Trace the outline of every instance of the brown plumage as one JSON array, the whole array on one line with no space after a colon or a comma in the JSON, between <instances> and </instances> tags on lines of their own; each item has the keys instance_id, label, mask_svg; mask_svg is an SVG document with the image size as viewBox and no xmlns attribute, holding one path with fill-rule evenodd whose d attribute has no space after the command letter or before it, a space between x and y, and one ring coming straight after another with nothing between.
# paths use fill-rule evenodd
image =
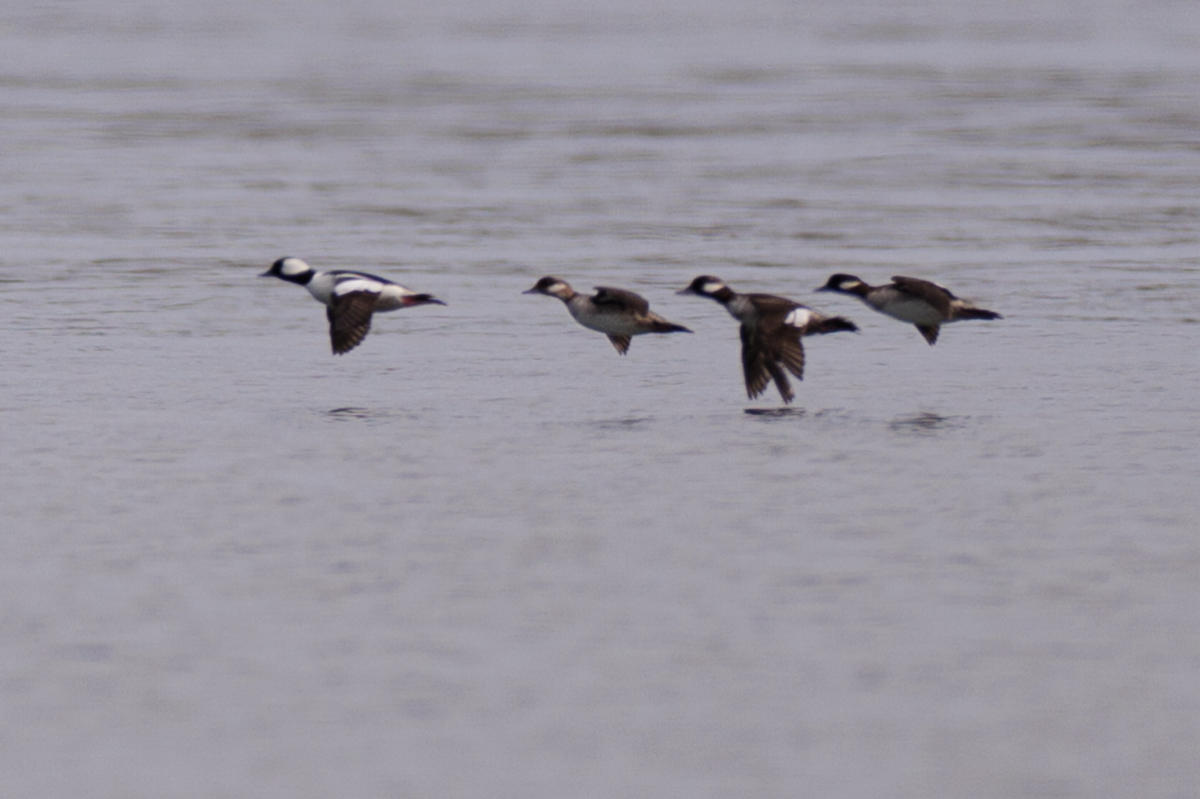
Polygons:
<instances>
[{"instance_id":1,"label":"brown plumage","mask_svg":"<svg viewBox=\"0 0 1200 799\"><path fill-rule=\"evenodd\" d=\"M732 316L739 321L744 379L748 396L752 399L761 395L773 380L784 402L789 404L794 397L787 372L802 380L806 358L801 337L844 331L854 332L859 328L843 317L827 317L799 303L783 297L766 294L737 294L719 279L711 276L700 276L679 293L705 296L722 304Z\"/></svg>"},{"instance_id":2,"label":"brown plumage","mask_svg":"<svg viewBox=\"0 0 1200 799\"><path fill-rule=\"evenodd\" d=\"M933 282L917 278L894 276L890 285L870 286L853 275L835 274L818 291L841 293L857 297L873 309L898 320L913 324L930 345L936 344L940 330L940 325L961 320L979 319L984 320L1002 319L1001 315L992 311L978 308L969 302L957 297L948 289Z\"/></svg>"},{"instance_id":3,"label":"brown plumage","mask_svg":"<svg viewBox=\"0 0 1200 799\"><path fill-rule=\"evenodd\" d=\"M526 294L542 294L562 300L574 319L583 326L606 334L616 351L623 356L627 353L633 336L648 333L692 332L685 327L670 322L650 310L648 301L636 293L618 288L597 286L595 294L591 297L576 292L565 281L548 275L540 279Z\"/></svg>"}]
</instances>

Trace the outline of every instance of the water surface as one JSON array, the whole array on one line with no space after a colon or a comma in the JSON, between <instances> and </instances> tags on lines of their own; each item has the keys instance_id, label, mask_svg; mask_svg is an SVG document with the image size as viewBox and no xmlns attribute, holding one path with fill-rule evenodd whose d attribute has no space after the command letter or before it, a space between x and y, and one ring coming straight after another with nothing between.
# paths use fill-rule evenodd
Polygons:
<instances>
[{"instance_id":1,"label":"water surface","mask_svg":"<svg viewBox=\"0 0 1200 799\"><path fill-rule=\"evenodd\" d=\"M121 1L31 5L1 12L0 303L6 366L0 379L3 641L0 783L6 795L133 797L1190 796L1197 781L1200 547L1197 543L1200 301L1200 21L1185 2L1016 3L990 9L957 3L615 4L164 3ZM673 294L698 274L718 274L737 289L776 292L855 319L863 332L812 339L795 405L743 395L735 323L713 302ZM300 288L254 277L282 254L383 274L450 303L379 316L365 344L341 359L329 355L323 310ZM811 293L836 270L881 283L895 273L930 277L1006 317L945 327L937 346L849 298ZM639 337L625 359L552 300L520 294L542 275L633 289L694 335Z\"/></svg>"}]
</instances>

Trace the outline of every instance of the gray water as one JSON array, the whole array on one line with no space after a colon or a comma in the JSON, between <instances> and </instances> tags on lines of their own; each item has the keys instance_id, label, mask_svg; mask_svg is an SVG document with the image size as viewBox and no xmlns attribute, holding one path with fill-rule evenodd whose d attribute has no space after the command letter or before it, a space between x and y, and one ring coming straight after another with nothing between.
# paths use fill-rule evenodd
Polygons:
<instances>
[{"instance_id":1,"label":"gray water","mask_svg":"<svg viewBox=\"0 0 1200 799\"><path fill-rule=\"evenodd\" d=\"M0 794L21 797L1192 797L1200 790L1200 360L1200 15L1192 3L1157 0L698 2L170 2L89 0L18 4L0 11L0 352L0 597ZM738 289L779 293L856 320L863 332L808 340L808 372L786 412L774 391L748 402L741 383L736 324L713 302L673 294L698 274L717 274ZM322 308L299 287L255 276L285 253L324 268L366 268L448 302L379 316L363 346L332 357ZM926 276L1006 317L945 327L937 346L849 298L812 292L832 273ZM634 289L695 334L639 337L625 359L552 300L520 294L542 275Z\"/></svg>"}]
</instances>

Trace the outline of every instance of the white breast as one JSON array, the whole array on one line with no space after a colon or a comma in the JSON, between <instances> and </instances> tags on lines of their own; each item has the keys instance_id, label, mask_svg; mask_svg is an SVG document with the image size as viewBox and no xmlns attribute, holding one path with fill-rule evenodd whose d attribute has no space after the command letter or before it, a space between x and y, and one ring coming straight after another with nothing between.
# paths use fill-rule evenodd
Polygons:
<instances>
[{"instance_id":1,"label":"white breast","mask_svg":"<svg viewBox=\"0 0 1200 799\"><path fill-rule=\"evenodd\" d=\"M333 295L337 282L336 276L329 273L322 272L315 275L306 286L312 296L320 302L326 305L331 305Z\"/></svg>"}]
</instances>

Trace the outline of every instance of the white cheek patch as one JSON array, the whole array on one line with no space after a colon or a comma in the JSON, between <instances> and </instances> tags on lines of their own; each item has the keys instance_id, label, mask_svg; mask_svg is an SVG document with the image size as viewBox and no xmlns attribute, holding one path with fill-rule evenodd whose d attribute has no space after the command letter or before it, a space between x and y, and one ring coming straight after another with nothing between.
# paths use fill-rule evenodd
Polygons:
<instances>
[{"instance_id":1,"label":"white cheek patch","mask_svg":"<svg viewBox=\"0 0 1200 799\"><path fill-rule=\"evenodd\" d=\"M707 294L715 294L725 287L723 283L715 282L707 282L702 287L702 291Z\"/></svg>"},{"instance_id":2,"label":"white cheek patch","mask_svg":"<svg viewBox=\"0 0 1200 799\"><path fill-rule=\"evenodd\" d=\"M809 309L803 308L795 308L784 319L785 324L798 328L806 328L812 319L813 314Z\"/></svg>"},{"instance_id":3,"label":"white cheek patch","mask_svg":"<svg viewBox=\"0 0 1200 799\"><path fill-rule=\"evenodd\" d=\"M336 285L333 293L338 296L356 292L364 292L379 293L382 287L378 282L361 278L354 278L340 281Z\"/></svg>"}]
</instances>

